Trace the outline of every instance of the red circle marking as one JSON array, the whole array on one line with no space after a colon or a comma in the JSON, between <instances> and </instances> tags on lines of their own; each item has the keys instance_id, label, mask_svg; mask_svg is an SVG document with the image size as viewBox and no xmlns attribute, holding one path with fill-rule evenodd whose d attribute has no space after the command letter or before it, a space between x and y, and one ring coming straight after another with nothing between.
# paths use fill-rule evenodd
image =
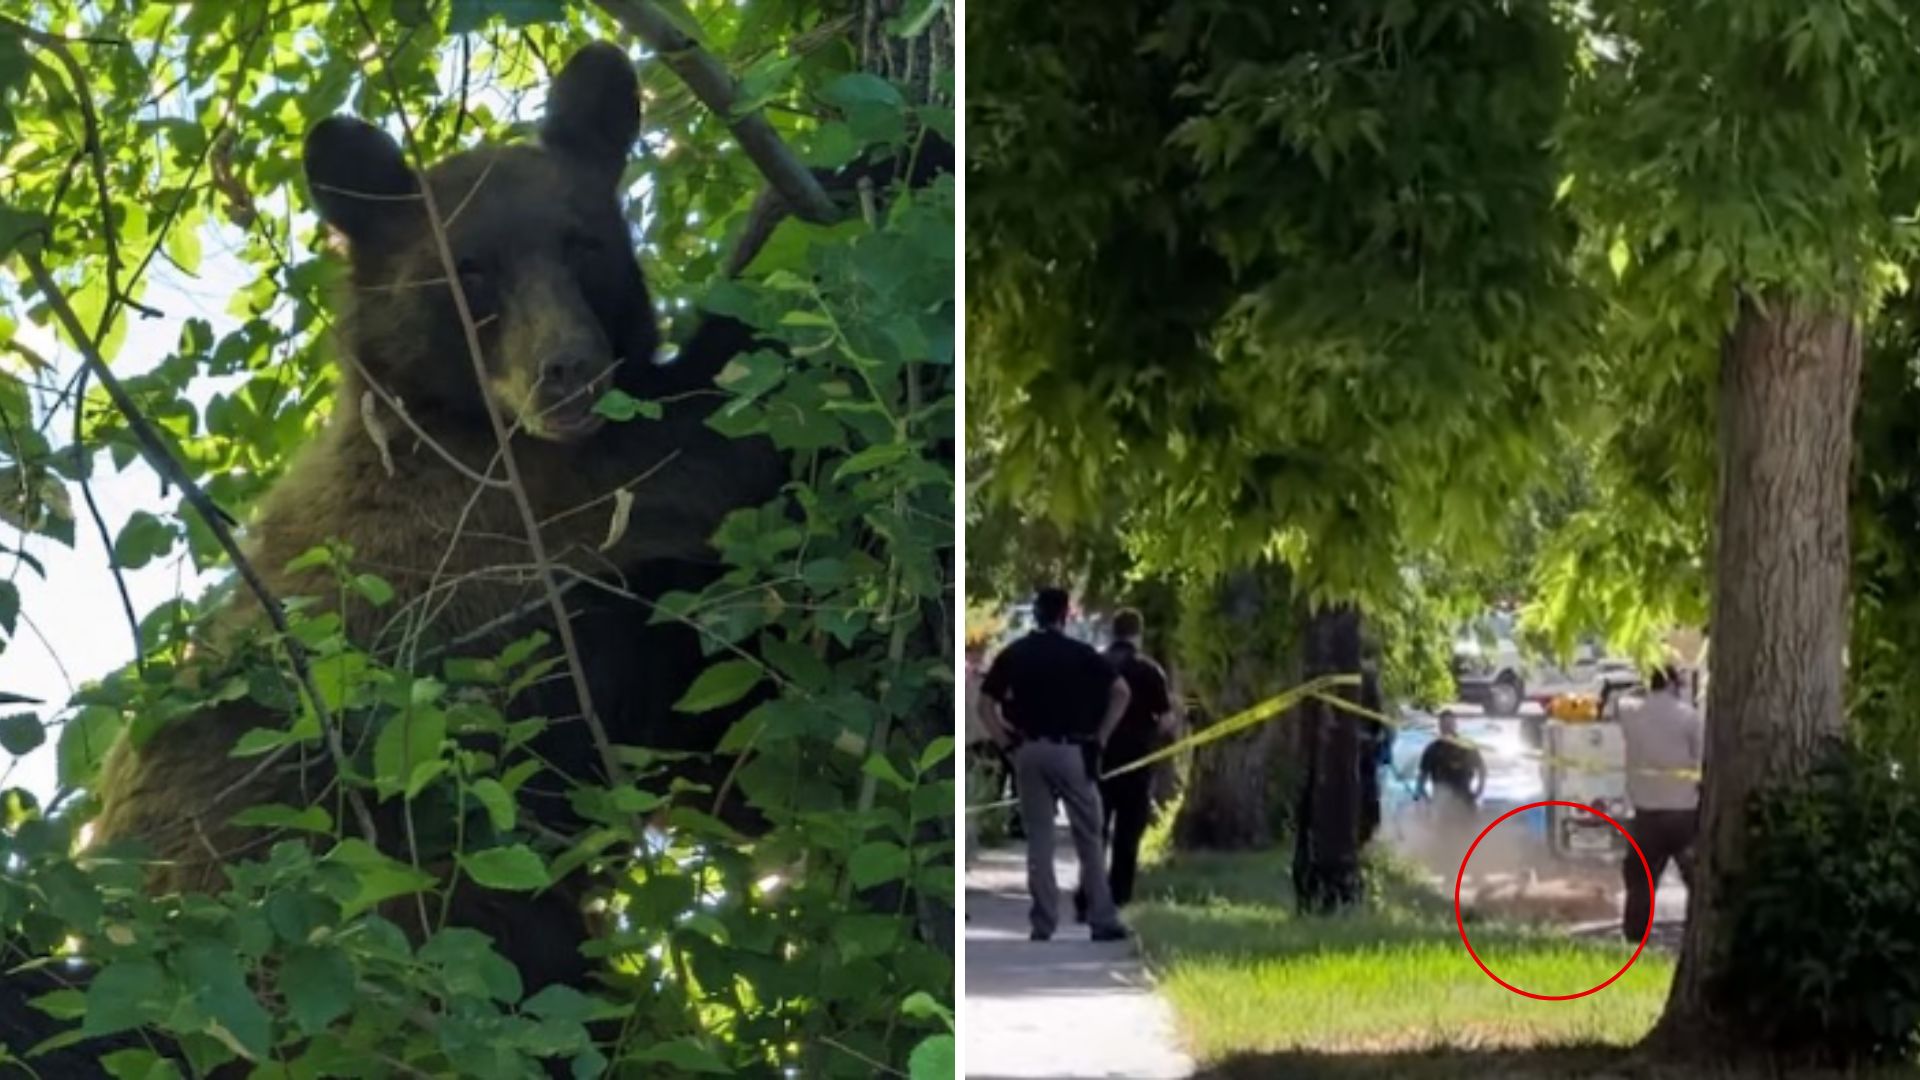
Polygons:
<instances>
[{"instance_id":1,"label":"red circle marking","mask_svg":"<svg viewBox=\"0 0 1920 1080\"><path fill-rule=\"evenodd\" d=\"M1537 1000L1554 1001L1573 1000L1593 994L1615 982L1637 961L1650 936L1655 904L1654 882L1645 855L1629 832L1617 821L1603 811L1581 803L1556 800L1543 800L1509 810L1484 828L1467 850L1457 875L1454 893L1454 911L1462 942L1477 965L1490 979L1514 993ZM1649 899L1647 924L1632 956L1612 975L1594 987L1573 994L1555 995L1538 994L1516 987L1497 976L1475 952L1465 929L1461 908L1461 890L1465 870L1478 844L1497 826L1509 818L1526 811L1547 806L1562 806L1584 811L1598 816L1622 834L1640 859L1647 877Z\"/></svg>"}]
</instances>

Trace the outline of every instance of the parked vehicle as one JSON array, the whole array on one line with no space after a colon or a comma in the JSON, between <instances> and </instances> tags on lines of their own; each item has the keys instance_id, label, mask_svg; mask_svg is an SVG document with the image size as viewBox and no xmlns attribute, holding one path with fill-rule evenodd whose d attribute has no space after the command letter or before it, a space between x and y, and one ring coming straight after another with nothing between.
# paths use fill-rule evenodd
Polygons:
<instances>
[{"instance_id":1,"label":"parked vehicle","mask_svg":"<svg viewBox=\"0 0 1920 1080\"><path fill-rule=\"evenodd\" d=\"M1468 628L1455 637L1452 666L1457 696L1462 701L1481 706L1491 716L1504 717L1517 715L1526 695L1526 663L1512 637L1488 625L1484 635L1475 628Z\"/></svg>"}]
</instances>

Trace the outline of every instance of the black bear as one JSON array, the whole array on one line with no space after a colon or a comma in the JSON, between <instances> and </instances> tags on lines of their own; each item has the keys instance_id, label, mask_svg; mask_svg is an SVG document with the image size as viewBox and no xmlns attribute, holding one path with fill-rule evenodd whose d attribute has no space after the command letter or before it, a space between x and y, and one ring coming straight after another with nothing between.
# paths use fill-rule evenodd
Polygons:
<instances>
[{"instance_id":1,"label":"black bear","mask_svg":"<svg viewBox=\"0 0 1920 1080\"><path fill-rule=\"evenodd\" d=\"M765 439L727 439L705 425L715 395L669 399L658 419L608 424L593 407L609 387L650 398L721 360L697 336L674 366L655 364L659 327L618 200L618 181L641 121L632 63L612 45L586 47L556 77L538 144L488 147L456 155L418 176L388 134L355 119L329 118L308 134L305 163L315 207L349 246L351 295L340 316L341 386L331 422L263 499L247 533L248 556L275 595L312 597L341 616L350 642L376 653L451 644L487 656L539 624L546 610L516 495L506 482L488 404L508 426L519 479L549 560L571 580L634 571L643 591L686 582L726 512L771 498L787 475L783 459ZM123 738L101 770L96 843L138 839L156 859L156 888L218 889L221 858L258 848L258 831L231 824L234 810L264 804L307 805L330 786L331 765L324 752L266 769L230 753L245 732L282 723L271 709L245 697L165 725L136 746ZM527 913L488 896L453 916L492 933L534 986L583 973L577 950L524 933ZM380 606L337 588L326 565L288 566L326 540L344 541L356 565L381 575L395 594ZM201 642L201 663L218 664L232 632L265 618L250 596L235 595ZM431 195L482 354L479 374L424 195ZM678 642L679 671L652 665L654 699L698 674L699 650ZM596 756L578 723L552 738L548 756L590 767ZM536 925L575 946L583 928L549 900ZM598 705L617 721L620 663L597 662L595 683L614 690ZM586 647L636 653L633 638Z\"/></svg>"}]
</instances>

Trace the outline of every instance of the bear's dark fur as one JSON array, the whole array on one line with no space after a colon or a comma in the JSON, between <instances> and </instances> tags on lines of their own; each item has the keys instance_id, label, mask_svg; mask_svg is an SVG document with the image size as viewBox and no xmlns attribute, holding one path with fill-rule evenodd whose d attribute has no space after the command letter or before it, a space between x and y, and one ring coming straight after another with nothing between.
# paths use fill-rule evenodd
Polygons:
<instances>
[{"instance_id":1,"label":"bear's dark fur","mask_svg":"<svg viewBox=\"0 0 1920 1080\"><path fill-rule=\"evenodd\" d=\"M382 653L407 641L488 653L538 622L542 596L515 497L503 484L487 402L514 428L513 453L549 559L569 577L599 576L658 560L698 560L723 515L772 496L786 475L780 457L764 439L726 439L704 425L712 396L669 402L661 419L605 424L591 406L613 384L645 397L656 377L657 322L617 199L617 182L639 125L638 88L630 61L612 46L592 46L578 54L556 78L539 144L489 147L453 156L425 174L483 350L485 377L476 377L466 335L416 177L391 137L359 120L324 120L307 137L306 166L316 207L349 244L352 296L341 317L341 389L331 422L265 497L247 535L248 556L276 596L309 596L342 615L349 641ZM267 803L305 804L328 785L328 765L259 770L228 753L244 732L278 722L268 709L244 698L168 725L137 748L124 741L108 756L99 785L98 842L140 839L160 861L162 888L210 888L219 885L218 854L244 851L254 835L225 821L233 809ZM383 576L396 594L383 608L341 593L324 565L289 572L288 563L328 538L346 542L357 567ZM250 596L236 595L222 617L230 624L255 624L263 617ZM608 544L618 491L630 496L626 528ZM231 629L217 619L204 647L216 663ZM701 363L697 339L682 363ZM501 621L518 610L534 620ZM697 673L664 672L668 682Z\"/></svg>"},{"instance_id":2,"label":"bear's dark fur","mask_svg":"<svg viewBox=\"0 0 1920 1080\"><path fill-rule=\"evenodd\" d=\"M386 659L447 647L484 656L548 621L518 505L506 487L487 402L510 428L515 460L549 559L576 587L569 592L595 707L616 741L697 749L725 724L666 724L670 705L705 664L697 636L685 626L650 626L644 602L610 603L580 579L607 580L644 598L703 585L715 575L707 539L727 512L771 498L787 475L783 459L765 439L727 439L705 426L717 395L668 398L659 418L604 424L591 407L609 386L649 400L709 382L723 362L753 342L745 326L720 318L701 326L668 367L655 364L659 327L618 198L618 182L640 124L638 86L630 61L614 46L587 47L555 78L538 144L488 147L457 155L417 175L388 134L354 119L330 118L308 133L305 164L315 207L348 244L351 292L339 317L340 389L331 421L263 499L243 541L249 559L276 597L302 596L341 616L349 641ZM137 840L154 857L156 890L219 890L221 859L262 853L259 832L230 824L229 815L254 804L312 804L330 785L331 761L316 752L262 771L230 752L245 731L284 724L283 714L245 698L166 724L137 747L124 738L109 754L97 786L96 844ZM585 922L570 888L537 896L455 892L451 919L489 933L529 986L586 982ZM533 694L539 714L560 717L537 749L576 780L598 781L599 764L569 686ZM350 547L355 568L379 574L395 592L384 606L340 594L329 568L287 569L300 554L336 538ZM8 1047L22 1052L51 1032L44 1016L20 1003L54 986L45 975L0 979ZM196 665L217 668L231 644L266 617L244 590L229 598L196 644ZM481 345L485 376L479 377L421 192L422 178L431 191ZM40 1066L89 1067L105 1048L94 1042ZM383 846L395 847L400 832L390 807L379 812ZM552 815L567 800L551 796L532 809ZM627 500L624 531L612 529L617 502Z\"/></svg>"}]
</instances>

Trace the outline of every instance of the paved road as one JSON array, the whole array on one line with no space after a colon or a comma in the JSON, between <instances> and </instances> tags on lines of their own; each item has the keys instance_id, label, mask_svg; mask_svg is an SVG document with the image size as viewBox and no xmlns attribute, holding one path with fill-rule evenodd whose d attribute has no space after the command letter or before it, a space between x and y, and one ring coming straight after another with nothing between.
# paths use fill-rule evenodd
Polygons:
<instances>
[{"instance_id":1,"label":"paved road","mask_svg":"<svg viewBox=\"0 0 1920 1080\"><path fill-rule=\"evenodd\" d=\"M1394 746L1395 770L1383 779L1383 843L1427 868L1438 891L1450 897L1462 857L1479 829L1509 809L1547 798L1538 752L1525 745L1518 720L1473 718L1461 721L1460 733L1480 746L1488 767L1488 781L1475 824L1460 830L1437 830L1428 813L1429 805L1409 802L1408 786L1417 772L1419 756L1434 734L1430 725L1416 722L1403 731ZM1549 891L1603 887L1614 919L1625 900L1614 860L1559 859L1549 851L1538 810L1500 825L1476 850L1463 891L1472 894L1476 886L1500 888L1512 879L1529 878ZM1688 892L1676 869L1670 867L1656 887L1655 924L1650 946L1675 948L1684 922ZM1571 931L1582 936L1598 935L1601 919L1595 911L1569 917Z\"/></svg>"},{"instance_id":2,"label":"paved road","mask_svg":"<svg viewBox=\"0 0 1920 1080\"><path fill-rule=\"evenodd\" d=\"M1130 943L1091 943L1085 927L1068 924L1049 943L1028 942L1024 855L1020 849L997 849L982 853L967 872L966 978L963 1034L967 1077L977 1080L1105 1080L1175 1080L1193 1075L1193 1063L1177 1048L1171 1009L1154 992ZM1057 869L1065 901L1078 875L1064 829L1057 849L1070 853Z\"/></svg>"}]
</instances>

